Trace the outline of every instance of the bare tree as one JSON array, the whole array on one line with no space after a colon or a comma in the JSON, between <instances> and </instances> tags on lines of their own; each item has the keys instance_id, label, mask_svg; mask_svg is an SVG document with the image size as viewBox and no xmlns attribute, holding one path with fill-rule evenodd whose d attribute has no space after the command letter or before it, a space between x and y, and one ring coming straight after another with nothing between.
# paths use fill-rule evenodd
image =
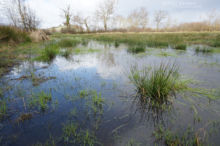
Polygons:
<instances>
[{"instance_id":1,"label":"bare tree","mask_svg":"<svg viewBox=\"0 0 220 146\"><path fill-rule=\"evenodd\" d=\"M76 23L76 24L86 28L86 31L89 32L90 32L89 21L90 21L90 17L88 16L85 17L83 16L79 13L77 15L73 16L73 22Z\"/></svg>"},{"instance_id":2,"label":"bare tree","mask_svg":"<svg viewBox=\"0 0 220 146\"><path fill-rule=\"evenodd\" d=\"M70 23L72 16L71 12L71 8L70 5L67 5L66 8L62 9L62 15L60 16L64 17L65 21L64 24L69 30L71 25Z\"/></svg>"},{"instance_id":3,"label":"bare tree","mask_svg":"<svg viewBox=\"0 0 220 146\"><path fill-rule=\"evenodd\" d=\"M217 17L217 13L215 9L211 10L211 11L207 13L207 22L209 27L209 31L213 31L211 30L215 27L214 24L215 20L216 22Z\"/></svg>"},{"instance_id":4,"label":"bare tree","mask_svg":"<svg viewBox=\"0 0 220 146\"><path fill-rule=\"evenodd\" d=\"M157 32L159 30L160 26L164 19L166 19L168 15L166 11L160 10L158 11L156 11L154 16L154 20L156 24L156 26Z\"/></svg>"},{"instance_id":5,"label":"bare tree","mask_svg":"<svg viewBox=\"0 0 220 146\"><path fill-rule=\"evenodd\" d=\"M40 22L36 15L30 7L26 5L25 4L23 0L11 0L10 2L9 0L7 6L5 6L6 14L7 18L9 19L13 26L22 28L23 29L27 31L29 31L36 30L40 23Z\"/></svg>"},{"instance_id":6,"label":"bare tree","mask_svg":"<svg viewBox=\"0 0 220 146\"><path fill-rule=\"evenodd\" d=\"M104 30L107 31L108 27L108 22L112 15L113 15L116 4L116 0L106 0L101 4L100 5L96 12L96 16L101 20L104 26Z\"/></svg>"},{"instance_id":7,"label":"bare tree","mask_svg":"<svg viewBox=\"0 0 220 146\"><path fill-rule=\"evenodd\" d=\"M143 7L140 8L135 10L128 16L128 22L130 23L130 27L138 27L144 29L146 28L148 21L148 14L147 10Z\"/></svg>"}]
</instances>

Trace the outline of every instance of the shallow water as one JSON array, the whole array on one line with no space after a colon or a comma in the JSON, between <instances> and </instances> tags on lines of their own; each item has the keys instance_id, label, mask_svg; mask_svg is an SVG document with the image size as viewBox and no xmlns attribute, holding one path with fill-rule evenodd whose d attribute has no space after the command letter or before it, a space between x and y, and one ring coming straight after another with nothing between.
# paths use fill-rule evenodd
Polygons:
<instances>
[{"instance_id":1,"label":"shallow water","mask_svg":"<svg viewBox=\"0 0 220 146\"><path fill-rule=\"evenodd\" d=\"M220 120L220 100L210 101L204 97L198 98L186 93L186 97L177 96L172 105L171 110L162 112L155 112L141 106L135 98L135 89L128 79L129 70L132 65L138 65L140 68L144 66L158 66L161 62L174 63L179 67L181 75L199 82L193 86L210 89L220 89L220 54L196 54L193 50L193 46L188 47L187 51L177 51L170 48L160 49L147 48L146 53L136 54L131 54L126 51L127 46L122 44L117 48L110 44L100 43L92 41L86 46L79 45L78 47L100 49L97 52L73 54L67 59L58 55L51 63L32 62L28 61L23 62L18 66L14 67L10 73L1 78L1 85L4 91L3 96L7 101L7 116L0 122L0 145L33 145L37 143L44 143L51 138L55 141L56 145L64 145L63 134L63 127L69 123L74 123L84 132L88 130L92 134L95 141L95 145L103 145L107 146L116 145L125 145L132 141L141 145L154 145L155 139L152 133L158 125L162 125L180 134L189 127L195 128L195 132L200 129L211 129L210 122ZM38 105L30 107L29 104L32 96L36 96L43 91L46 93L51 93L52 99L48 104L48 107L43 112ZM220 135L219 126L215 127L216 133L209 136L208 143L215 145L220 145ZM94 91L105 100L101 107L97 107L90 99ZM32 113L32 118L22 122L18 120L19 116L23 113ZM29 76L43 78L42 82L34 85L33 80ZM80 91L88 92L88 96L81 97ZM165 56L161 55L161 51L169 53ZM195 121L195 113L201 120ZM159 142L158 145L163 145L163 142Z\"/></svg>"}]
</instances>

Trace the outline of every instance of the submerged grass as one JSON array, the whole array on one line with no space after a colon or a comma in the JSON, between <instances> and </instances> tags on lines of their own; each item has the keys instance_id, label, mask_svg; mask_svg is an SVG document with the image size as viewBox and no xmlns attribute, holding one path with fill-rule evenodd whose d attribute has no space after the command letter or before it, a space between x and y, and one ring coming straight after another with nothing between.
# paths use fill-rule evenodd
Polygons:
<instances>
[{"instance_id":1,"label":"submerged grass","mask_svg":"<svg viewBox=\"0 0 220 146\"><path fill-rule=\"evenodd\" d=\"M173 132L169 130L166 130L164 127L160 126L153 133L157 141L164 141L164 144L168 146L200 146L202 145L202 141L193 130L192 128L188 128L185 132L182 133L182 135Z\"/></svg>"}]
</instances>

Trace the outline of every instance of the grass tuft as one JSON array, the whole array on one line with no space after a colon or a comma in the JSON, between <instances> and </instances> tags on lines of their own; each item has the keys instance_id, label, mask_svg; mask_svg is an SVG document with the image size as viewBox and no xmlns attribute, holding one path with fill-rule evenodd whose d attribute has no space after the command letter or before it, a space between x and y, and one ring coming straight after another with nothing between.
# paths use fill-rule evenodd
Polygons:
<instances>
[{"instance_id":1,"label":"grass tuft","mask_svg":"<svg viewBox=\"0 0 220 146\"><path fill-rule=\"evenodd\" d=\"M201 46L197 46L195 49L195 52L198 53L212 53L214 50L208 47Z\"/></svg>"},{"instance_id":2,"label":"grass tuft","mask_svg":"<svg viewBox=\"0 0 220 146\"><path fill-rule=\"evenodd\" d=\"M178 72L178 68L174 65L166 64L161 63L159 67L160 68L143 68L145 69L139 71L136 67L132 67L131 69L131 73L129 77L132 83L133 83L137 90L137 92L140 96L143 101L148 102L155 103L159 104L168 103L170 97L175 95L176 92L182 89L186 88L184 84L179 83L179 79L180 77Z\"/></svg>"},{"instance_id":3,"label":"grass tuft","mask_svg":"<svg viewBox=\"0 0 220 146\"><path fill-rule=\"evenodd\" d=\"M186 50L187 47L186 44L178 44L173 47L173 48L177 50Z\"/></svg>"},{"instance_id":4,"label":"grass tuft","mask_svg":"<svg viewBox=\"0 0 220 146\"><path fill-rule=\"evenodd\" d=\"M131 53L140 53L145 52L145 48L147 48L143 45L137 45L135 46L130 46L127 51Z\"/></svg>"},{"instance_id":5,"label":"grass tuft","mask_svg":"<svg viewBox=\"0 0 220 146\"><path fill-rule=\"evenodd\" d=\"M56 56L57 54L58 56L59 50L59 46L55 43L51 43L47 44L41 54L37 59L38 60L48 62L48 61L52 61Z\"/></svg>"}]
</instances>

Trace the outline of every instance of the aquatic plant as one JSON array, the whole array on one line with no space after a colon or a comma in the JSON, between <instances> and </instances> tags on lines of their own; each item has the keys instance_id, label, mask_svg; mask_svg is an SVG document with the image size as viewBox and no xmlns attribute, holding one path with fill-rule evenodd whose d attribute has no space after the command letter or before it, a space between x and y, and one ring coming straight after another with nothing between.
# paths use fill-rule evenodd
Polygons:
<instances>
[{"instance_id":1,"label":"aquatic plant","mask_svg":"<svg viewBox=\"0 0 220 146\"><path fill-rule=\"evenodd\" d=\"M59 40L57 44L59 46L63 48L71 47L75 47L76 45L80 43L80 41L75 39L65 38L60 40Z\"/></svg>"},{"instance_id":2,"label":"aquatic plant","mask_svg":"<svg viewBox=\"0 0 220 146\"><path fill-rule=\"evenodd\" d=\"M16 120L17 123L23 122L27 120L30 120L32 118L32 114L30 113L24 113L20 115Z\"/></svg>"},{"instance_id":3,"label":"aquatic plant","mask_svg":"<svg viewBox=\"0 0 220 146\"><path fill-rule=\"evenodd\" d=\"M62 53L61 51L61 55L66 58L70 57L70 56L72 52L72 50L70 49L65 49Z\"/></svg>"},{"instance_id":4,"label":"aquatic plant","mask_svg":"<svg viewBox=\"0 0 220 146\"><path fill-rule=\"evenodd\" d=\"M6 101L2 100L0 100L0 119L2 119L5 115L7 111L7 108Z\"/></svg>"},{"instance_id":5,"label":"aquatic plant","mask_svg":"<svg viewBox=\"0 0 220 146\"><path fill-rule=\"evenodd\" d=\"M51 93L46 93L43 91L41 92L36 95L32 96L30 101L29 102L30 107L34 106L38 106L42 111L45 111L48 106L48 102L52 100L52 97Z\"/></svg>"},{"instance_id":6,"label":"aquatic plant","mask_svg":"<svg viewBox=\"0 0 220 146\"><path fill-rule=\"evenodd\" d=\"M115 48L118 48L120 44L118 41L115 41L114 44Z\"/></svg>"},{"instance_id":7,"label":"aquatic plant","mask_svg":"<svg viewBox=\"0 0 220 146\"><path fill-rule=\"evenodd\" d=\"M183 89L187 88L186 85L181 82L180 81L179 77L178 69L174 63L173 65L161 63L159 67L160 68L143 68L145 69L139 71L135 66L131 68L129 78L136 88L138 94L139 94L143 101L147 102L150 101L151 103L160 104L166 103L168 102L170 97L175 96L176 92Z\"/></svg>"},{"instance_id":8,"label":"aquatic plant","mask_svg":"<svg viewBox=\"0 0 220 146\"><path fill-rule=\"evenodd\" d=\"M163 126L159 125L157 129L153 132L153 134L155 137L157 141L164 141L165 145L170 146L183 146L187 145L194 146L198 146L202 145L202 140L198 137L196 132L191 128L187 128L187 130L183 132L181 130L181 133L176 133L166 129Z\"/></svg>"},{"instance_id":9,"label":"aquatic plant","mask_svg":"<svg viewBox=\"0 0 220 146\"><path fill-rule=\"evenodd\" d=\"M195 48L195 52L198 53L212 53L214 50L208 47L202 46L198 46Z\"/></svg>"},{"instance_id":10,"label":"aquatic plant","mask_svg":"<svg viewBox=\"0 0 220 146\"><path fill-rule=\"evenodd\" d=\"M133 53L138 53L145 52L145 46L143 45L136 45L134 46L129 46L128 50L126 51Z\"/></svg>"},{"instance_id":11,"label":"aquatic plant","mask_svg":"<svg viewBox=\"0 0 220 146\"><path fill-rule=\"evenodd\" d=\"M177 50L186 50L187 47L186 44L178 44L173 47L173 48Z\"/></svg>"},{"instance_id":12,"label":"aquatic plant","mask_svg":"<svg viewBox=\"0 0 220 146\"><path fill-rule=\"evenodd\" d=\"M72 122L69 123L64 125L63 128L63 138L65 143L67 143L77 145L90 146L94 146L95 144L95 139L96 139L94 135L90 135L92 134L88 131L90 130L83 131L85 130L80 129L80 127L76 124L75 124Z\"/></svg>"},{"instance_id":13,"label":"aquatic plant","mask_svg":"<svg viewBox=\"0 0 220 146\"><path fill-rule=\"evenodd\" d=\"M48 61L52 61L56 56L59 52L59 47L56 43L52 42L52 43L47 44L41 53L41 55L36 59L38 60L48 62Z\"/></svg>"},{"instance_id":14,"label":"aquatic plant","mask_svg":"<svg viewBox=\"0 0 220 146\"><path fill-rule=\"evenodd\" d=\"M82 45L85 46L87 46L89 42L88 40L84 39L82 41Z\"/></svg>"}]
</instances>

